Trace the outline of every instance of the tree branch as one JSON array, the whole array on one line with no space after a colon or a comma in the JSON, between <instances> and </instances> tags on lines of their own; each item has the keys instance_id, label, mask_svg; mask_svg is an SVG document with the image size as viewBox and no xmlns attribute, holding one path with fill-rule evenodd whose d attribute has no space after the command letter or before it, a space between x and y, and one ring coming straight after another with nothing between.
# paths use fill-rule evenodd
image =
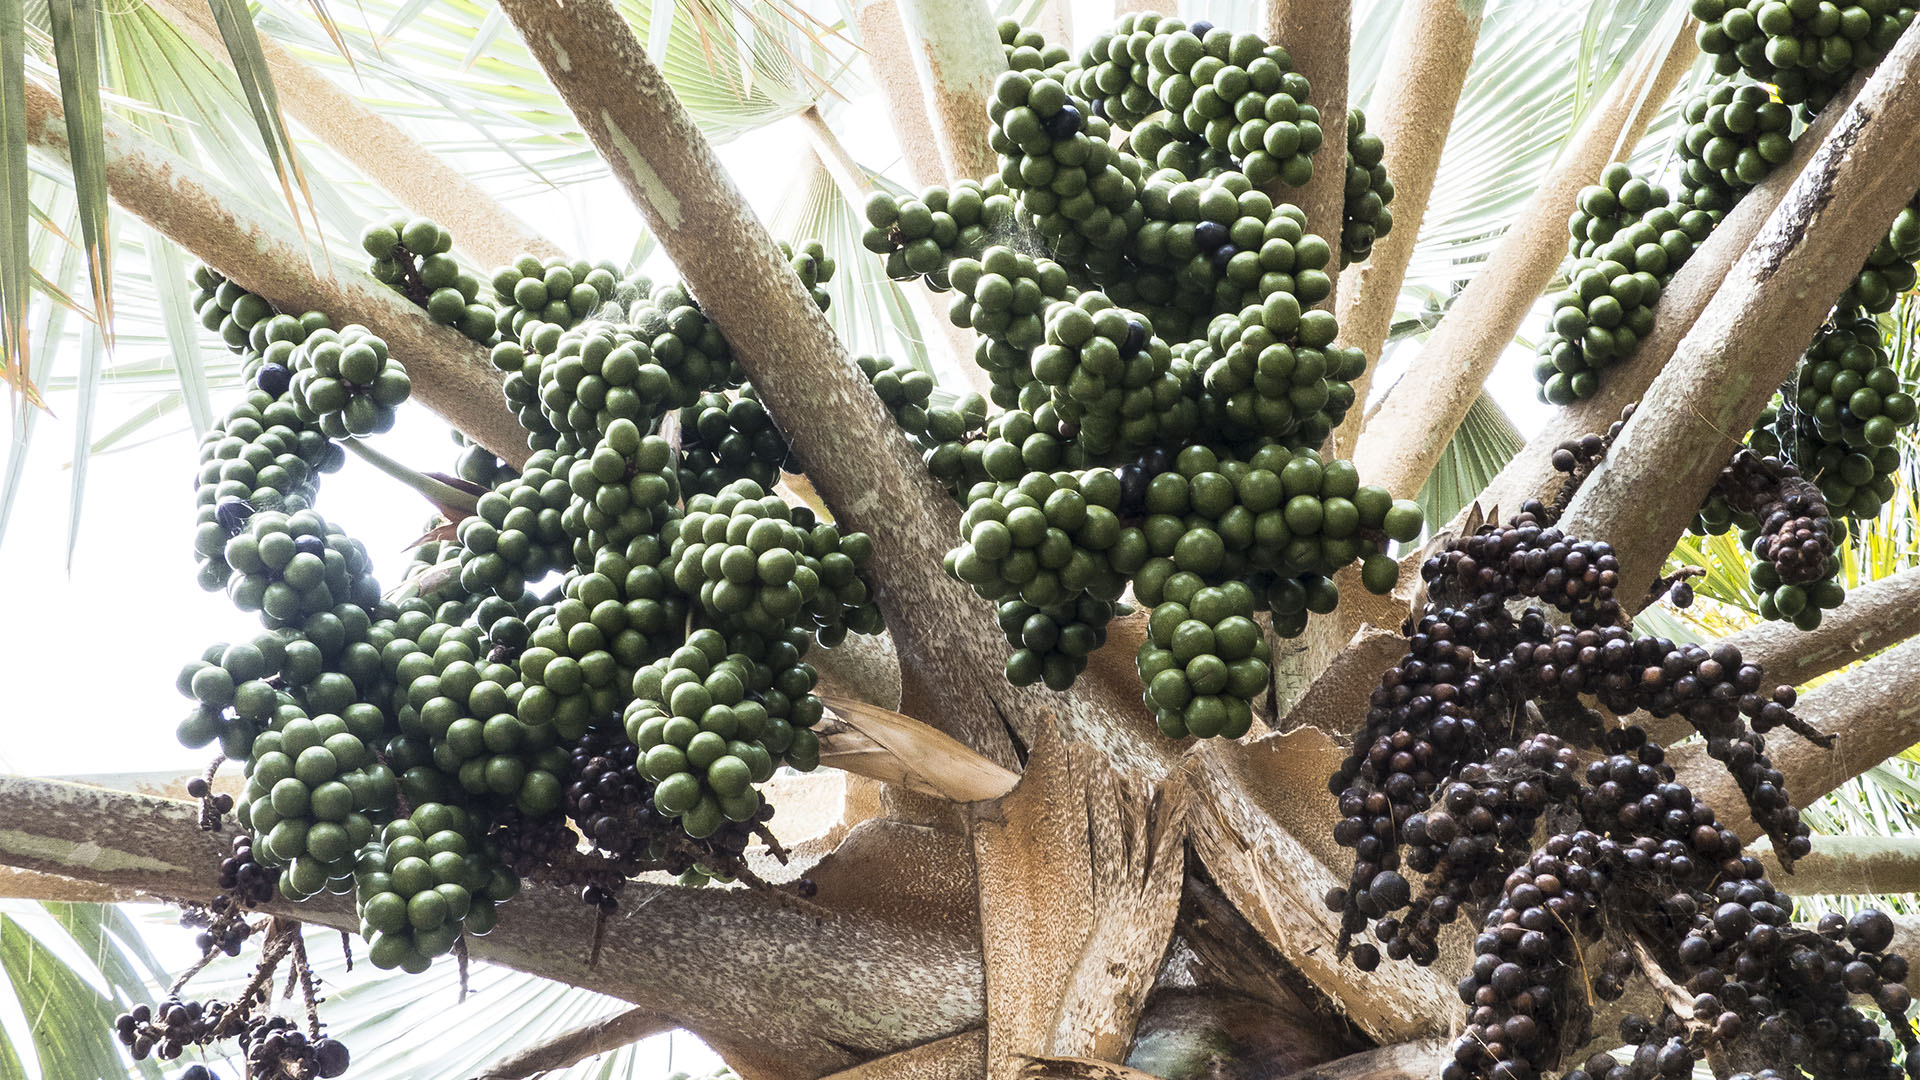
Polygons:
<instances>
[{"instance_id":1,"label":"tree branch","mask_svg":"<svg viewBox=\"0 0 1920 1080\"><path fill-rule=\"evenodd\" d=\"M1813 836L1813 852L1795 861L1792 872L1783 872L1769 845L1763 840L1754 852L1766 866L1770 879L1790 894L1802 896L1824 894L1866 895L1891 895L1920 893L1920 836L1819 836Z\"/></svg>"},{"instance_id":2,"label":"tree branch","mask_svg":"<svg viewBox=\"0 0 1920 1080\"><path fill-rule=\"evenodd\" d=\"M1341 271L1336 308L1343 344L1364 350L1370 365L1352 382L1356 403L1330 438L1334 455L1351 453L1361 429L1374 368L1378 364L1431 194L1483 20L1481 7L1454 0L1417 0L1406 5L1395 27L1395 38L1376 82L1379 104L1370 123L1385 145L1384 165L1394 185L1393 230L1376 240L1366 262Z\"/></svg>"},{"instance_id":3,"label":"tree branch","mask_svg":"<svg viewBox=\"0 0 1920 1080\"><path fill-rule=\"evenodd\" d=\"M1005 70L1005 60L992 16L983 0L898 0L908 51L921 84L923 99L949 179L983 179L998 170L998 160L987 142L991 124L985 105L999 74Z\"/></svg>"},{"instance_id":4,"label":"tree branch","mask_svg":"<svg viewBox=\"0 0 1920 1080\"><path fill-rule=\"evenodd\" d=\"M1786 778L1786 786L1795 806L1804 806L1920 740L1920 697L1911 689L1920 683L1920 639L1911 639L1802 695L1794 711L1816 729L1837 735L1835 747L1829 751L1789 734L1771 736L1767 745L1773 764ZM1725 768L1707 757L1703 746L1697 743L1677 747L1671 753L1682 780L1714 808L1723 822L1749 842L1760 834L1745 812L1745 803Z\"/></svg>"},{"instance_id":5,"label":"tree branch","mask_svg":"<svg viewBox=\"0 0 1920 1080\"><path fill-rule=\"evenodd\" d=\"M1908 33L1898 42L1845 113L1676 350L1611 450L1574 498L1561 524L1570 534L1605 538L1619 555L1624 595L1635 596L1654 575L1725 463L1777 386L1792 372L1804 349L1893 217L1920 186L1920 33Z\"/></svg>"},{"instance_id":6,"label":"tree branch","mask_svg":"<svg viewBox=\"0 0 1920 1080\"><path fill-rule=\"evenodd\" d=\"M632 1009L579 1027L527 1048L490 1066L473 1080L519 1080L566 1068L583 1061L676 1028L676 1023L648 1010Z\"/></svg>"},{"instance_id":7,"label":"tree branch","mask_svg":"<svg viewBox=\"0 0 1920 1080\"><path fill-rule=\"evenodd\" d=\"M1627 405L1640 399L1701 315L1732 268L1821 147L1844 112L1840 99L1851 101L1869 78L1862 72L1795 141L1793 154L1741 200L1662 291L1655 307L1655 327L1626 360L1609 369L1595 396L1555 410L1544 426L1481 493L1478 500L1484 508L1515 509L1528 498L1548 496L1563 475L1551 466L1552 453L1563 443L1590 433L1605 432ZM1452 523L1457 529L1467 509Z\"/></svg>"},{"instance_id":8,"label":"tree branch","mask_svg":"<svg viewBox=\"0 0 1920 1080\"><path fill-rule=\"evenodd\" d=\"M1581 188L1595 181L1605 163L1626 156L1698 52L1690 19L1670 40L1652 39L1583 123L1532 198L1521 209L1496 250L1455 301L1408 370L1387 393L1368 420L1355 449L1354 461L1364 481L1388 487L1398 498L1416 495L1495 365L1561 263L1566 250L1566 222Z\"/></svg>"},{"instance_id":9,"label":"tree branch","mask_svg":"<svg viewBox=\"0 0 1920 1080\"><path fill-rule=\"evenodd\" d=\"M457 249L482 263L481 269L509 263L525 252L546 259L560 256L564 252L459 171L428 150L398 125L367 107L318 69L297 59L272 38L261 34L260 47L282 108L334 151L352 163L405 207L450 229ZM211 57L224 63L228 54L207 5L183 0L148 0L149 5Z\"/></svg>"},{"instance_id":10,"label":"tree branch","mask_svg":"<svg viewBox=\"0 0 1920 1080\"><path fill-rule=\"evenodd\" d=\"M382 337L409 369L415 398L490 450L517 465L528 456L525 433L505 404L486 350L450 328L434 324L415 306L359 268L340 265L325 253L316 253L289 223L254 215L248 201L187 160L163 149L109 113L103 119L106 174L113 199L203 261L282 309L298 312L319 308L339 324L360 323ZM59 96L31 82L25 94L29 144L64 162L68 157L67 134Z\"/></svg>"},{"instance_id":11,"label":"tree branch","mask_svg":"<svg viewBox=\"0 0 1920 1080\"><path fill-rule=\"evenodd\" d=\"M947 183L948 178L907 44L897 0L859 0L854 11L862 49L888 115L910 175L920 188Z\"/></svg>"},{"instance_id":12,"label":"tree branch","mask_svg":"<svg viewBox=\"0 0 1920 1080\"><path fill-rule=\"evenodd\" d=\"M867 824L809 872L820 889L807 910L765 891L637 885L610 924L598 965L587 963L596 914L566 889L530 886L503 908L499 929L472 942L474 956L618 997L669 1017L708 1038L755 1047L755 1052L813 1076L982 1023L981 961L964 848L921 829L895 835ZM206 897L228 846L225 834L201 832L195 805L30 778L0 776L0 864L158 896ZM276 902L267 910L342 929L359 928L349 898L326 896L299 905Z\"/></svg>"},{"instance_id":13,"label":"tree branch","mask_svg":"<svg viewBox=\"0 0 1920 1080\"><path fill-rule=\"evenodd\" d=\"M1762 666L1769 684L1798 686L1920 634L1920 567L1913 567L1850 591L1843 606L1828 613L1817 630L1803 631L1786 621L1764 621L1723 639L1741 650L1743 660ZM1627 720L1642 726L1657 741L1670 745L1692 731L1682 718L1655 718L1638 712Z\"/></svg>"},{"instance_id":14,"label":"tree branch","mask_svg":"<svg viewBox=\"0 0 1920 1080\"><path fill-rule=\"evenodd\" d=\"M1313 176L1302 191L1285 193L1306 213L1308 231L1322 236L1339 252L1344 207L1347 103L1351 30L1351 0L1268 0L1264 29L1267 40L1288 50L1295 68L1309 80L1312 104L1317 108L1324 141L1315 156ZM1333 310L1340 280L1333 278L1335 290L1317 306Z\"/></svg>"}]
</instances>

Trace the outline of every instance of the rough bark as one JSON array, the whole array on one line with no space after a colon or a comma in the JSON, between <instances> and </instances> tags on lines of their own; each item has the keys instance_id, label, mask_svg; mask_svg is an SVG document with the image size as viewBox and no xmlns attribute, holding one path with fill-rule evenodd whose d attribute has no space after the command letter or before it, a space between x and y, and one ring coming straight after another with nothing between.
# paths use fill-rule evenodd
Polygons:
<instances>
[{"instance_id":1,"label":"rough bark","mask_svg":"<svg viewBox=\"0 0 1920 1080\"><path fill-rule=\"evenodd\" d=\"M337 324L360 323L384 338L413 378L414 398L503 458L519 465L528 455L525 434L499 394L499 374L488 361L486 350L449 328L432 323L420 309L346 259L358 255L316 252L288 221L253 214L248 201L193 164L158 146L109 113L103 120L106 175L114 201L205 262L284 310L324 310ZM29 144L65 163L67 156L67 134L59 97L44 87L28 84L26 102Z\"/></svg>"},{"instance_id":2,"label":"rough bark","mask_svg":"<svg viewBox=\"0 0 1920 1080\"><path fill-rule=\"evenodd\" d=\"M458 170L429 151L401 127L366 106L315 67L299 60L264 33L260 38L262 54L284 111L413 212L434 220L452 232L456 249L481 263L482 269L511 262L524 252L547 260L565 253ZM150 0L150 5L218 63L229 56L207 5L184 0Z\"/></svg>"},{"instance_id":3,"label":"rough bark","mask_svg":"<svg viewBox=\"0 0 1920 1080\"><path fill-rule=\"evenodd\" d=\"M897 0L863 0L855 6L856 25L871 74L878 86L910 176L920 188L947 183L948 175L927 112L908 46Z\"/></svg>"},{"instance_id":4,"label":"rough bark","mask_svg":"<svg viewBox=\"0 0 1920 1080\"><path fill-rule=\"evenodd\" d=\"M1614 447L1572 501L1563 523L1571 534L1606 538L1619 554L1624 593L1634 595L1651 580L1719 472L1779 383L1788 376L1830 309L1895 215L1920 186L1920 32L1902 37L1836 125L1653 383Z\"/></svg>"},{"instance_id":5,"label":"rough bark","mask_svg":"<svg viewBox=\"0 0 1920 1080\"><path fill-rule=\"evenodd\" d=\"M923 1044L869 1061L821 1080L975 1080L984 1075L986 1036L983 1027Z\"/></svg>"},{"instance_id":6,"label":"rough bark","mask_svg":"<svg viewBox=\"0 0 1920 1080\"><path fill-rule=\"evenodd\" d=\"M473 1080L520 1080L563 1069L601 1054L613 1051L653 1035L673 1030L678 1024L649 1010L631 1009L566 1032L535 1045L491 1065Z\"/></svg>"},{"instance_id":7,"label":"rough bark","mask_svg":"<svg viewBox=\"0 0 1920 1080\"><path fill-rule=\"evenodd\" d=\"M1351 29L1351 0L1269 0L1263 31L1267 40L1286 48L1295 66L1310 82L1310 102L1319 110L1319 123L1325 139L1314 157L1314 171L1309 183L1298 192L1286 193L1306 214L1308 231L1326 238L1337 254L1343 214L1345 179L1346 123ZM1339 279L1334 277L1335 290L1317 306L1332 310L1337 300Z\"/></svg>"},{"instance_id":8,"label":"rough bark","mask_svg":"<svg viewBox=\"0 0 1920 1080\"><path fill-rule=\"evenodd\" d=\"M740 194L623 19L607 0L577 0L562 9L545 0L506 0L505 10L719 328L799 455L812 466L814 487L841 521L872 534L877 555L868 572L889 625L903 671L903 711L946 731L1005 767L1016 763L1009 732L1031 745L1041 724L1056 723L1074 729L1120 760L1163 772L1170 754L1137 701L1138 685L1091 680L1066 696L1013 688L983 674L1004 664L1005 644L982 604L941 569L947 539L957 534L958 510L933 481Z\"/></svg>"},{"instance_id":9,"label":"rough bark","mask_svg":"<svg viewBox=\"0 0 1920 1080\"><path fill-rule=\"evenodd\" d=\"M1625 406L1640 399L1703 312L1739 257L1743 254L1845 112L1840 102L1851 101L1868 79L1864 72L1795 140L1793 156L1745 196L1663 290L1655 308L1655 329L1626 360L1609 369L1596 395L1559 409L1481 493L1479 501L1484 508L1500 507L1510 511L1530 497L1547 497L1562 476L1551 465L1552 452L1562 443L1591 432L1604 432L1620 415ZM1456 528L1467 510L1452 523Z\"/></svg>"},{"instance_id":10,"label":"rough bark","mask_svg":"<svg viewBox=\"0 0 1920 1080\"><path fill-rule=\"evenodd\" d=\"M999 803L978 808L973 829L987 985L988 1077L998 1080L1017 1075L1028 1058L1083 1057L1117 1060L1125 1056L1178 912L1184 869L1184 808L1180 799L1132 781L1113 768L1102 753L1043 730L1017 789Z\"/></svg>"},{"instance_id":11,"label":"rough bark","mask_svg":"<svg viewBox=\"0 0 1920 1080\"><path fill-rule=\"evenodd\" d=\"M1786 787L1795 806L1803 806L1920 741L1920 696L1912 691L1920 682L1920 639L1912 639L1801 696L1795 712L1816 729L1837 735L1836 746L1828 751L1784 731L1768 738L1768 751L1775 767L1786 776ZM1683 779L1713 807L1724 822L1749 841L1759 835L1730 776L1695 743L1679 747L1672 756Z\"/></svg>"},{"instance_id":12,"label":"rough bark","mask_svg":"<svg viewBox=\"0 0 1920 1080\"><path fill-rule=\"evenodd\" d=\"M1828 614L1816 631L1803 631L1785 621L1767 621L1728 636L1725 641L1740 648L1744 660L1761 665L1770 684L1798 686L1920 634L1920 568L1909 568L1892 576L1869 583L1849 593L1844 605ZM1682 719L1652 717L1641 712L1628 719L1643 726L1653 738L1664 743L1672 743L1691 731Z\"/></svg>"},{"instance_id":13,"label":"rough bark","mask_svg":"<svg viewBox=\"0 0 1920 1080\"><path fill-rule=\"evenodd\" d=\"M1481 270L1461 293L1407 370L1368 417L1353 456L1364 482L1384 485L1400 498L1416 495L1496 363L1558 267L1566 250L1566 222L1581 188L1593 182L1603 167L1627 154L1698 53L1690 20L1670 39L1652 39L1585 120Z\"/></svg>"},{"instance_id":14,"label":"rough bark","mask_svg":"<svg viewBox=\"0 0 1920 1080\"><path fill-rule=\"evenodd\" d=\"M1392 231L1376 240L1367 261L1340 273L1336 310L1343 344L1364 350L1370 365L1353 383L1356 403L1329 441L1335 456L1351 453L1361 428L1374 365L1378 363L1432 191L1480 30L1482 8L1455 0L1420 0L1407 4L1395 26L1395 37L1376 83L1378 104L1368 125L1385 143L1384 165L1395 188Z\"/></svg>"},{"instance_id":15,"label":"rough bark","mask_svg":"<svg viewBox=\"0 0 1920 1080\"><path fill-rule=\"evenodd\" d=\"M612 995L729 1042L739 1032L755 1040L735 1067L750 1075L817 1075L980 1025L984 1004L972 874L965 841L920 829L870 821L809 872L820 890L807 906L764 892L635 884L629 904L608 925L598 965L587 963L595 916L569 890L532 886L503 908L499 929L470 943L473 956ZM206 897L228 844L224 834L200 832L195 804L33 779L0 778L0 864L168 897ZM357 930L357 919L346 897L322 897L299 905L276 903L269 910L340 929Z\"/></svg>"},{"instance_id":16,"label":"rough bark","mask_svg":"<svg viewBox=\"0 0 1920 1080\"><path fill-rule=\"evenodd\" d=\"M987 143L990 124L985 105L995 80L1006 65L992 16L983 0L898 0L908 50L921 85L924 103L949 179L983 178L998 170L998 160Z\"/></svg>"},{"instance_id":17,"label":"rough bark","mask_svg":"<svg viewBox=\"0 0 1920 1080\"><path fill-rule=\"evenodd\" d=\"M1768 844L1761 844L1755 853L1767 867L1771 879L1790 894L1801 896L1827 894L1864 895L1891 895L1920 893L1920 836L1814 836L1812 853L1796 861L1791 874L1782 871Z\"/></svg>"}]
</instances>

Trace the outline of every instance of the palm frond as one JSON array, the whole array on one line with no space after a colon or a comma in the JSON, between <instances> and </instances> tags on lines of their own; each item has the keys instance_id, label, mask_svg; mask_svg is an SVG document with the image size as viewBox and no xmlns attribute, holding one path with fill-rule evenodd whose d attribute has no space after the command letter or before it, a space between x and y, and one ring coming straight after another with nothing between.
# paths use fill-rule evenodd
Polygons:
<instances>
[{"instance_id":1,"label":"palm frond","mask_svg":"<svg viewBox=\"0 0 1920 1080\"><path fill-rule=\"evenodd\" d=\"M112 267L108 188L105 174L100 79L99 13L92 0L48 0L51 34L57 66L82 237L87 254L96 330L110 348L112 340Z\"/></svg>"}]
</instances>

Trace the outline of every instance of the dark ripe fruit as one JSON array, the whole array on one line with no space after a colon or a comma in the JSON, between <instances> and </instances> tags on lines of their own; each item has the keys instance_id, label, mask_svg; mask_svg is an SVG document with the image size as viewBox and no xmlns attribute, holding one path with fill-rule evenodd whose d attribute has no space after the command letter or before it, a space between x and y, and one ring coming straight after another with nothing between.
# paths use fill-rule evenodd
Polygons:
<instances>
[{"instance_id":1,"label":"dark ripe fruit","mask_svg":"<svg viewBox=\"0 0 1920 1080\"><path fill-rule=\"evenodd\" d=\"M1214 28L1214 24L1208 21L1202 20L1193 22L1188 29L1194 36L1204 40L1206 36Z\"/></svg>"},{"instance_id":2,"label":"dark ripe fruit","mask_svg":"<svg viewBox=\"0 0 1920 1080\"><path fill-rule=\"evenodd\" d=\"M1876 909L1866 909L1854 915L1849 922L1847 929L1848 939L1855 949L1865 952L1879 952L1885 950L1892 942L1895 928L1891 919L1884 913Z\"/></svg>"},{"instance_id":3,"label":"dark ripe fruit","mask_svg":"<svg viewBox=\"0 0 1920 1080\"><path fill-rule=\"evenodd\" d=\"M1203 251L1211 252L1226 244L1229 239L1229 231L1225 225L1210 220L1198 223L1194 230L1194 240Z\"/></svg>"},{"instance_id":4,"label":"dark ripe fruit","mask_svg":"<svg viewBox=\"0 0 1920 1080\"><path fill-rule=\"evenodd\" d=\"M346 1045L330 1037L323 1036L311 1045L318 1076L325 1078L334 1078L346 1073L350 1060L350 1055Z\"/></svg>"},{"instance_id":5,"label":"dark ripe fruit","mask_svg":"<svg viewBox=\"0 0 1920 1080\"><path fill-rule=\"evenodd\" d=\"M1147 337L1145 326L1137 320L1129 320L1127 335L1121 346L1121 353L1123 357L1130 357L1137 354L1146 345Z\"/></svg>"},{"instance_id":6,"label":"dark ripe fruit","mask_svg":"<svg viewBox=\"0 0 1920 1080\"><path fill-rule=\"evenodd\" d=\"M256 375L256 386L261 390L276 398L286 393L291 381L291 373L283 364L267 363L262 365Z\"/></svg>"},{"instance_id":7,"label":"dark ripe fruit","mask_svg":"<svg viewBox=\"0 0 1920 1080\"><path fill-rule=\"evenodd\" d=\"M254 512L254 507L247 500L237 497L228 497L220 500L215 509L217 522L229 536L237 536L245 527Z\"/></svg>"},{"instance_id":8,"label":"dark ripe fruit","mask_svg":"<svg viewBox=\"0 0 1920 1080\"><path fill-rule=\"evenodd\" d=\"M214 1075L206 1066L199 1064L189 1065L179 1076L177 1080L213 1080Z\"/></svg>"},{"instance_id":9,"label":"dark ripe fruit","mask_svg":"<svg viewBox=\"0 0 1920 1080\"><path fill-rule=\"evenodd\" d=\"M295 539L294 548L296 554L309 554L318 557L323 556L326 549L326 543L320 537L309 535L304 535Z\"/></svg>"},{"instance_id":10,"label":"dark ripe fruit","mask_svg":"<svg viewBox=\"0 0 1920 1080\"><path fill-rule=\"evenodd\" d=\"M1070 103L1061 107L1060 111L1046 120L1045 127L1048 135L1055 140L1063 140L1069 138L1081 130L1083 122L1079 109Z\"/></svg>"}]
</instances>

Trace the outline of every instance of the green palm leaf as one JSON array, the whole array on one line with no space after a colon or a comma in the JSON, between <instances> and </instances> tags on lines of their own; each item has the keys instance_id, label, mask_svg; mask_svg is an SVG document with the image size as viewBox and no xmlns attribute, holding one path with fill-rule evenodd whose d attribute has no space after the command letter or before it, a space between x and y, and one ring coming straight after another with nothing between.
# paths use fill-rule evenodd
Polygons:
<instances>
[{"instance_id":1,"label":"green palm leaf","mask_svg":"<svg viewBox=\"0 0 1920 1080\"><path fill-rule=\"evenodd\" d=\"M108 188L105 174L100 85L99 13L92 0L48 0L51 33L58 72L82 237L86 248L96 327L109 346L112 340L112 269Z\"/></svg>"},{"instance_id":2,"label":"green palm leaf","mask_svg":"<svg viewBox=\"0 0 1920 1080\"><path fill-rule=\"evenodd\" d=\"M29 336L27 332L28 286L27 268L31 265L27 233L29 214L25 88L26 36L22 0L0 0L0 135L5 141L0 147L0 374L34 405L41 404L31 382ZM4 524L4 510L0 510L0 524ZM20 425L26 423L23 409Z\"/></svg>"}]
</instances>

